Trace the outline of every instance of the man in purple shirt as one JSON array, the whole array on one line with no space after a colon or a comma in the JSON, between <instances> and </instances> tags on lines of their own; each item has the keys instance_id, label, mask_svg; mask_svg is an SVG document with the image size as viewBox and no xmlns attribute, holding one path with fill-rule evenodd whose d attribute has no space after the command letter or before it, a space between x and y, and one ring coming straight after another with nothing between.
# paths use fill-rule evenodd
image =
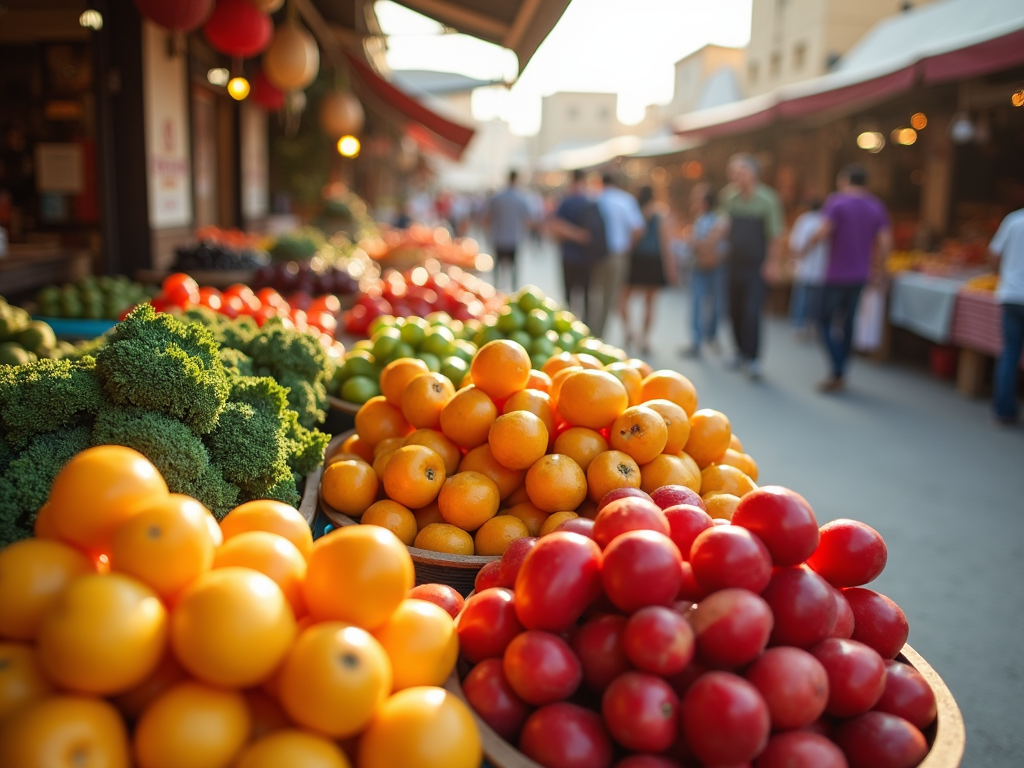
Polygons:
<instances>
[{"instance_id":1,"label":"man in purple shirt","mask_svg":"<svg viewBox=\"0 0 1024 768\"><path fill-rule=\"evenodd\" d=\"M837 191L828 197L822 209L825 221L807 247L824 240L830 244L830 257L821 299L820 323L823 340L832 364L831 376L818 385L821 392L835 392L843 389L845 371L852 345L854 322L860 294L866 283L876 276L892 245L891 229L888 213L883 203L866 189L866 173L862 165L852 164L843 168L837 179Z\"/></svg>"}]
</instances>

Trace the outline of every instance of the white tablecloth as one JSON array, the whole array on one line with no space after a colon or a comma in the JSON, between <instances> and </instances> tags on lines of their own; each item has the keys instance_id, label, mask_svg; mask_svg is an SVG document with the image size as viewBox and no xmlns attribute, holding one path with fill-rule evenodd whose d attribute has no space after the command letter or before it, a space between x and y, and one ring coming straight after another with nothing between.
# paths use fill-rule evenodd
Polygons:
<instances>
[{"instance_id":1,"label":"white tablecloth","mask_svg":"<svg viewBox=\"0 0 1024 768\"><path fill-rule=\"evenodd\" d=\"M891 324L909 330L926 339L939 344L946 344L950 341L952 323L957 294L964 283L971 275L966 273L948 277L931 276L913 272L904 272L894 278L891 287L889 318Z\"/></svg>"}]
</instances>

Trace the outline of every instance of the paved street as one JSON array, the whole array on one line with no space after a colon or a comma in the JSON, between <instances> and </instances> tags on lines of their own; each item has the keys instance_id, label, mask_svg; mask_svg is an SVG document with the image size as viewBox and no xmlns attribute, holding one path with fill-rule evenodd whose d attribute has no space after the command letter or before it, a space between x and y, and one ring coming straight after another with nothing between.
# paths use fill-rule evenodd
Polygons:
<instances>
[{"instance_id":1,"label":"paved street","mask_svg":"<svg viewBox=\"0 0 1024 768\"><path fill-rule=\"evenodd\" d=\"M892 597L905 611L911 624L910 643L932 664L949 685L964 714L969 735L965 768L1020 768L1024 759L1024 731L1021 727L1024 610L1024 429L998 430L989 424L986 402L960 399L949 383L930 378L925 372L857 360L852 367L848 392L838 396L819 396L813 386L825 373L824 355L816 345L797 342L782 321L769 322L764 347L765 379L755 384L726 369L720 358L709 355L700 361L685 360L676 353L688 336L688 295L676 290L664 292L659 301L651 364L683 371L697 386L701 405L725 411L746 448L759 462L761 482L785 485L806 496L821 522L844 516L863 520L883 533L889 549L888 568L872 587ZM520 282L534 282L559 300L562 292L556 253L548 246L520 254ZM614 321L606 334L610 343L623 343L621 323Z\"/></svg>"}]
</instances>

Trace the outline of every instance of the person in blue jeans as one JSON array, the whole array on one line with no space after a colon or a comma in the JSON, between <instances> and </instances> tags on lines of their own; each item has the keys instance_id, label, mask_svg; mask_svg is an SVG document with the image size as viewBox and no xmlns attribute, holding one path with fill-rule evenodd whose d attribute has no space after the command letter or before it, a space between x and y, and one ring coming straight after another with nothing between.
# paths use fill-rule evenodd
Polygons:
<instances>
[{"instance_id":1,"label":"person in blue jeans","mask_svg":"<svg viewBox=\"0 0 1024 768\"><path fill-rule=\"evenodd\" d=\"M706 183L699 183L691 190L690 201L691 212L694 218L691 246L694 262L691 282L692 296L692 345L682 351L688 357L698 357L704 344L718 352L717 328L718 318L722 310L724 291L724 260L727 247L722 236L723 229L720 225L720 215L714 212L716 197Z\"/></svg>"},{"instance_id":2,"label":"person in blue jeans","mask_svg":"<svg viewBox=\"0 0 1024 768\"><path fill-rule=\"evenodd\" d=\"M1024 208L1006 215L988 247L999 268L999 281L995 297L1002 307L1003 348L995 367L993 402L993 418L997 424L1010 425L1018 421L1017 375L1024 346Z\"/></svg>"}]
</instances>

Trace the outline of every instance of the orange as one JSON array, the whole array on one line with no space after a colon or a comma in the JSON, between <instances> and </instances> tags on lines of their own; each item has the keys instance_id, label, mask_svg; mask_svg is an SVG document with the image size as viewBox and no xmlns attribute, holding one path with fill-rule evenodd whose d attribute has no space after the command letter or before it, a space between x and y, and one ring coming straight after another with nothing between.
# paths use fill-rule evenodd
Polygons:
<instances>
[{"instance_id":1,"label":"orange","mask_svg":"<svg viewBox=\"0 0 1024 768\"><path fill-rule=\"evenodd\" d=\"M271 675L293 642L296 632L295 618L282 590L270 577L249 568L225 567L203 574L185 590L171 617L171 644L177 659L188 672L204 683L226 688L238 688L256 685Z\"/></svg>"},{"instance_id":2,"label":"orange","mask_svg":"<svg viewBox=\"0 0 1024 768\"><path fill-rule=\"evenodd\" d=\"M344 440L340 448L341 451L353 454L368 462L372 461L373 455L373 447L364 441L359 435L354 433Z\"/></svg>"},{"instance_id":3,"label":"orange","mask_svg":"<svg viewBox=\"0 0 1024 768\"><path fill-rule=\"evenodd\" d=\"M278 534L287 538L307 559L312 549L312 533L309 525L296 509L279 501L269 500L254 500L243 504L233 509L219 524L225 540L246 531L260 530Z\"/></svg>"},{"instance_id":4,"label":"orange","mask_svg":"<svg viewBox=\"0 0 1024 768\"><path fill-rule=\"evenodd\" d=\"M733 433L730 436L730 448L739 452L744 452L744 449L742 443L738 437Z\"/></svg>"},{"instance_id":5,"label":"orange","mask_svg":"<svg viewBox=\"0 0 1024 768\"><path fill-rule=\"evenodd\" d=\"M664 451L668 438L668 428L662 416L657 412L644 405L628 407L613 423L609 435L609 441L612 448L628 454L639 464L645 464Z\"/></svg>"},{"instance_id":6,"label":"orange","mask_svg":"<svg viewBox=\"0 0 1024 768\"><path fill-rule=\"evenodd\" d=\"M459 648L455 622L448 612L433 603L415 599L405 599L386 623L372 633L390 658L393 675L393 690L397 691L422 685L442 686L454 670Z\"/></svg>"},{"instance_id":7,"label":"orange","mask_svg":"<svg viewBox=\"0 0 1024 768\"><path fill-rule=\"evenodd\" d=\"M472 536L461 528L447 523L431 523L420 530L414 542L415 547L430 551L463 555L473 555L475 550Z\"/></svg>"},{"instance_id":8,"label":"orange","mask_svg":"<svg viewBox=\"0 0 1024 768\"><path fill-rule=\"evenodd\" d=\"M440 511L445 522L468 531L475 530L497 514L500 501L498 486L487 476L479 472L468 471L455 474L446 480L437 498Z\"/></svg>"},{"instance_id":9,"label":"orange","mask_svg":"<svg viewBox=\"0 0 1024 768\"><path fill-rule=\"evenodd\" d=\"M51 681L60 687L74 692L103 695L123 692L139 684L157 668L164 654L168 631L167 611L154 592L142 583L122 574L92 575L78 577L53 603L39 628L37 647L39 664Z\"/></svg>"},{"instance_id":10,"label":"orange","mask_svg":"<svg viewBox=\"0 0 1024 768\"><path fill-rule=\"evenodd\" d=\"M296 729L277 730L265 736L247 746L233 765L233 768L312 768L351 768L351 764L339 746L326 738Z\"/></svg>"},{"instance_id":11,"label":"orange","mask_svg":"<svg viewBox=\"0 0 1024 768\"><path fill-rule=\"evenodd\" d=\"M638 405L641 401L642 395L642 385L643 377L637 369L624 362L616 362L605 366L604 370L612 374L622 382L627 391L630 406Z\"/></svg>"},{"instance_id":12,"label":"orange","mask_svg":"<svg viewBox=\"0 0 1024 768\"><path fill-rule=\"evenodd\" d=\"M280 535L262 531L250 531L231 538L217 550L213 564L213 568L240 567L255 570L271 578L281 589L295 616L301 616L306 612L302 589L307 570L307 561L292 543Z\"/></svg>"},{"instance_id":13,"label":"orange","mask_svg":"<svg viewBox=\"0 0 1024 768\"><path fill-rule=\"evenodd\" d=\"M409 509L396 502L389 500L382 500L376 502L367 509L360 520L362 525L376 525L390 530L404 545L411 546L418 531L416 517Z\"/></svg>"},{"instance_id":14,"label":"orange","mask_svg":"<svg viewBox=\"0 0 1024 768\"><path fill-rule=\"evenodd\" d=\"M363 441L372 446L389 437L404 437L411 431L411 427L398 406L393 405L382 396L377 396L364 403L356 413L354 421L356 430Z\"/></svg>"},{"instance_id":15,"label":"orange","mask_svg":"<svg viewBox=\"0 0 1024 768\"><path fill-rule=\"evenodd\" d=\"M609 450L597 456L591 463L587 471L588 495L591 500L598 503L610 490L627 487L637 488L641 487L641 479L640 468L632 458L623 452L613 450Z\"/></svg>"},{"instance_id":16,"label":"orange","mask_svg":"<svg viewBox=\"0 0 1024 768\"><path fill-rule=\"evenodd\" d=\"M124 724L116 709L108 702L92 698L62 695L39 701L19 711L0 725L0 765L21 768L77 768L81 766L92 768L128 768L131 763L128 735Z\"/></svg>"},{"instance_id":17,"label":"orange","mask_svg":"<svg viewBox=\"0 0 1024 768\"><path fill-rule=\"evenodd\" d=\"M407 386L401 400L402 415L416 428L437 429L440 425L440 415L443 408L455 393L455 389L449 379L439 373L423 373L413 378Z\"/></svg>"},{"instance_id":18,"label":"orange","mask_svg":"<svg viewBox=\"0 0 1024 768\"><path fill-rule=\"evenodd\" d=\"M96 567L84 554L63 543L42 539L26 539L9 545L0 550L0 620L0 637L28 641L35 640L39 626L50 607L68 585L82 575L95 573Z\"/></svg>"},{"instance_id":19,"label":"orange","mask_svg":"<svg viewBox=\"0 0 1024 768\"><path fill-rule=\"evenodd\" d=\"M553 380L554 377L560 370L577 364L573 361L573 355L569 352L562 352L549 358L542 367L541 372L545 374Z\"/></svg>"},{"instance_id":20,"label":"orange","mask_svg":"<svg viewBox=\"0 0 1024 768\"><path fill-rule=\"evenodd\" d=\"M557 454L550 454L542 457L530 467L526 474L525 484L530 501L543 511L550 513L565 510L575 509L587 496L587 476L578 464L568 456Z\"/></svg>"},{"instance_id":21,"label":"orange","mask_svg":"<svg viewBox=\"0 0 1024 768\"><path fill-rule=\"evenodd\" d=\"M400 448L392 454L384 470L383 486L388 497L411 509L425 506L436 498L446 478L445 466L441 457L431 449L418 445L412 445Z\"/></svg>"},{"instance_id":22,"label":"orange","mask_svg":"<svg viewBox=\"0 0 1024 768\"><path fill-rule=\"evenodd\" d=\"M401 437L396 437L386 438L378 443L373 449L373 457L370 463L373 464L382 454L391 453L406 444L408 437L405 436Z\"/></svg>"},{"instance_id":23,"label":"orange","mask_svg":"<svg viewBox=\"0 0 1024 768\"><path fill-rule=\"evenodd\" d=\"M363 456L354 453L340 452L330 456L325 459L325 466L340 461L348 460L369 461L372 463L372 453L369 460L363 458Z\"/></svg>"},{"instance_id":24,"label":"orange","mask_svg":"<svg viewBox=\"0 0 1024 768\"><path fill-rule=\"evenodd\" d=\"M402 396L409 382L418 375L429 372L428 366L421 360L413 358L401 358L390 363L382 370L379 380L380 389L385 399L396 408L400 408Z\"/></svg>"},{"instance_id":25,"label":"orange","mask_svg":"<svg viewBox=\"0 0 1024 768\"><path fill-rule=\"evenodd\" d=\"M376 500L379 487L379 481L373 467L362 461L346 460L332 464L325 468L321 481L321 494L325 502L333 508L342 513L358 517Z\"/></svg>"},{"instance_id":26,"label":"orange","mask_svg":"<svg viewBox=\"0 0 1024 768\"><path fill-rule=\"evenodd\" d=\"M354 735L364 729L391 691L393 678L391 664L383 647L370 633L358 627L340 622L330 621L309 627L300 635L284 662L279 681L279 698L286 712L297 724L336 740Z\"/></svg>"},{"instance_id":27,"label":"orange","mask_svg":"<svg viewBox=\"0 0 1024 768\"><path fill-rule=\"evenodd\" d=\"M246 701L241 693L223 690L187 680L173 687L153 702L141 716L134 737L134 751L138 768L222 768L230 764L249 739L252 723Z\"/></svg>"},{"instance_id":28,"label":"orange","mask_svg":"<svg viewBox=\"0 0 1024 768\"><path fill-rule=\"evenodd\" d=\"M584 370L581 366L574 364L563 368L552 375L552 383L549 394L553 405L557 408L560 396L561 388L570 375L576 372Z\"/></svg>"},{"instance_id":29,"label":"orange","mask_svg":"<svg viewBox=\"0 0 1024 768\"><path fill-rule=\"evenodd\" d=\"M551 377L545 372L531 369L529 378L527 382L526 388L540 391L545 393L549 392L551 384Z\"/></svg>"},{"instance_id":30,"label":"orange","mask_svg":"<svg viewBox=\"0 0 1024 768\"><path fill-rule=\"evenodd\" d=\"M419 687L401 690L383 703L359 742L357 764L362 768L395 768L402 766L421 768L477 768L482 762L482 751L479 733L472 712L466 704L444 689L433 687Z\"/></svg>"},{"instance_id":31,"label":"orange","mask_svg":"<svg viewBox=\"0 0 1024 768\"><path fill-rule=\"evenodd\" d=\"M603 370L603 364L595 357L588 353L578 353L573 355L573 359L575 363L585 369L592 370Z\"/></svg>"},{"instance_id":32,"label":"orange","mask_svg":"<svg viewBox=\"0 0 1024 768\"><path fill-rule=\"evenodd\" d=\"M529 412L541 419L550 435L555 429L555 413L550 398L547 393L538 390L524 389L510 396L505 402L502 413L507 414L517 411L524 411Z\"/></svg>"},{"instance_id":33,"label":"orange","mask_svg":"<svg viewBox=\"0 0 1024 768\"><path fill-rule=\"evenodd\" d=\"M359 525L336 529L316 541L310 560L304 590L307 606L314 619L352 622L369 630L383 624L414 585L413 563L407 549L393 533L378 526Z\"/></svg>"},{"instance_id":34,"label":"orange","mask_svg":"<svg viewBox=\"0 0 1024 768\"><path fill-rule=\"evenodd\" d=\"M33 536L38 539L50 539L59 540L59 533L53 518L50 505L45 502L42 507L38 510L33 526Z\"/></svg>"},{"instance_id":35,"label":"orange","mask_svg":"<svg viewBox=\"0 0 1024 768\"><path fill-rule=\"evenodd\" d=\"M582 427L571 427L563 432L554 440L553 453L566 455L574 460L585 473L591 462L597 455L609 449L608 441L597 431Z\"/></svg>"},{"instance_id":36,"label":"orange","mask_svg":"<svg viewBox=\"0 0 1024 768\"><path fill-rule=\"evenodd\" d=\"M143 508L140 512L120 525L114 532L110 553L110 567L112 571L125 573L145 583L166 601L172 598L202 573L212 568L215 547L206 523L213 515L195 499L179 494L170 494Z\"/></svg>"},{"instance_id":37,"label":"orange","mask_svg":"<svg viewBox=\"0 0 1024 768\"><path fill-rule=\"evenodd\" d=\"M525 501L515 505L507 510L507 515L517 518L523 522L527 529L528 535L534 537L538 536L541 529L549 514L529 501Z\"/></svg>"},{"instance_id":38,"label":"orange","mask_svg":"<svg viewBox=\"0 0 1024 768\"><path fill-rule=\"evenodd\" d=\"M463 376L456 389L459 390L472 386L473 383L472 378L471 371L467 370Z\"/></svg>"},{"instance_id":39,"label":"orange","mask_svg":"<svg viewBox=\"0 0 1024 768\"><path fill-rule=\"evenodd\" d=\"M716 491L716 492L709 493L702 497L708 514L713 518L731 520L736 508L741 500L738 496L728 493Z\"/></svg>"},{"instance_id":40,"label":"orange","mask_svg":"<svg viewBox=\"0 0 1024 768\"><path fill-rule=\"evenodd\" d=\"M717 464L705 468L701 474L701 493L706 494L714 492L722 492L734 495L741 498L747 493L757 488L756 483L739 469L728 464Z\"/></svg>"},{"instance_id":41,"label":"orange","mask_svg":"<svg viewBox=\"0 0 1024 768\"><path fill-rule=\"evenodd\" d=\"M692 416L697 407L697 391L691 381L683 375L671 370L660 370L652 373L643 380L641 397L644 402L655 399L666 399L681 406L688 416Z\"/></svg>"},{"instance_id":42,"label":"orange","mask_svg":"<svg viewBox=\"0 0 1024 768\"><path fill-rule=\"evenodd\" d=\"M168 648L156 669L142 683L114 697L113 702L127 719L135 721L150 704L170 688L186 679L186 672L182 668Z\"/></svg>"},{"instance_id":43,"label":"orange","mask_svg":"<svg viewBox=\"0 0 1024 768\"><path fill-rule=\"evenodd\" d=\"M278 701L263 690L258 688L253 688L244 692L245 697L252 721L251 738L254 740L259 739L270 733L291 728L292 724Z\"/></svg>"},{"instance_id":44,"label":"orange","mask_svg":"<svg viewBox=\"0 0 1024 768\"><path fill-rule=\"evenodd\" d=\"M141 453L122 446L105 445L87 449L75 456L57 475L50 490L48 515L53 529L61 539L95 556L109 551L110 540L116 527L136 512L142 504L150 504L168 494L167 486L157 469Z\"/></svg>"},{"instance_id":45,"label":"orange","mask_svg":"<svg viewBox=\"0 0 1024 768\"><path fill-rule=\"evenodd\" d=\"M519 343L508 340L495 340L486 344L478 350L471 363L470 371L474 385L495 400L501 400L526 387L530 375L531 361L528 353Z\"/></svg>"},{"instance_id":46,"label":"orange","mask_svg":"<svg viewBox=\"0 0 1024 768\"><path fill-rule=\"evenodd\" d=\"M372 468L378 480L379 484L383 483L384 472L394 452L393 450L391 451L381 452L374 460L372 464ZM378 494L380 489L378 486ZM377 494L373 497L376 498Z\"/></svg>"},{"instance_id":47,"label":"orange","mask_svg":"<svg viewBox=\"0 0 1024 768\"><path fill-rule=\"evenodd\" d=\"M521 486L525 477L525 471L508 469L498 462L488 444L484 444L468 452L463 458L459 466L459 472L473 471L486 475L498 486L500 498L505 499Z\"/></svg>"},{"instance_id":48,"label":"orange","mask_svg":"<svg viewBox=\"0 0 1024 768\"><path fill-rule=\"evenodd\" d=\"M560 511L554 513L549 516L543 525L539 534L540 538L556 531L557 527L564 521L578 517L577 513L573 511Z\"/></svg>"},{"instance_id":49,"label":"orange","mask_svg":"<svg viewBox=\"0 0 1024 768\"><path fill-rule=\"evenodd\" d=\"M653 373L653 368L647 362L637 358L632 358L625 360L626 364L636 369L640 372L641 376L645 378Z\"/></svg>"},{"instance_id":50,"label":"orange","mask_svg":"<svg viewBox=\"0 0 1024 768\"><path fill-rule=\"evenodd\" d=\"M483 524L477 531L474 537L475 554L483 556L499 556L503 554L511 542L517 539L527 537L531 535L526 523L518 517L508 514L502 514L492 518Z\"/></svg>"},{"instance_id":51,"label":"orange","mask_svg":"<svg viewBox=\"0 0 1024 768\"><path fill-rule=\"evenodd\" d=\"M735 450L729 447L717 463L733 466L739 469L751 479L756 482L758 475L758 468L756 463L750 455Z\"/></svg>"},{"instance_id":52,"label":"orange","mask_svg":"<svg viewBox=\"0 0 1024 768\"><path fill-rule=\"evenodd\" d=\"M611 374L601 370L584 370L568 376L560 388L558 399L558 411L570 425L600 429L609 426L629 405L628 393L621 381Z\"/></svg>"},{"instance_id":53,"label":"orange","mask_svg":"<svg viewBox=\"0 0 1024 768\"><path fill-rule=\"evenodd\" d=\"M703 409L694 413L690 419L690 434L684 451L693 458L701 469L706 467L722 458L729 446L731 431L729 419L721 412L711 409Z\"/></svg>"},{"instance_id":54,"label":"orange","mask_svg":"<svg viewBox=\"0 0 1024 768\"><path fill-rule=\"evenodd\" d=\"M38 664L34 647L27 644L15 643L0 643L0 722L34 702L44 699L52 693L52 686L45 677Z\"/></svg>"},{"instance_id":55,"label":"orange","mask_svg":"<svg viewBox=\"0 0 1024 768\"><path fill-rule=\"evenodd\" d=\"M547 428L539 417L527 411L514 411L498 418L490 428L488 440L492 455L505 468L513 470L525 470L545 454L548 446L549 436Z\"/></svg>"},{"instance_id":56,"label":"orange","mask_svg":"<svg viewBox=\"0 0 1024 768\"><path fill-rule=\"evenodd\" d=\"M690 430L689 418L683 408L669 400L661 399L655 399L642 403L646 407L655 411L661 416L666 425L667 431L667 438L663 453L676 454L683 450L689 436Z\"/></svg>"},{"instance_id":57,"label":"orange","mask_svg":"<svg viewBox=\"0 0 1024 768\"><path fill-rule=\"evenodd\" d=\"M434 451L442 458L447 476L453 474L457 471L462 455L458 446L441 432L435 429L417 429L406 438L403 445L421 445Z\"/></svg>"},{"instance_id":58,"label":"orange","mask_svg":"<svg viewBox=\"0 0 1024 768\"><path fill-rule=\"evenodd\" d=\"M502 500L501 509L507 509L526 501L529 501L529 497L524 483L517 488L512 494Z\"/></svg>"},{"instance_id":59,"label":"orange","mask_svg":"<svg viewBox=\"0 0 1024 768\"><path fill-rule=\"evenodd\" d=\"M640 471L642 479L640 488L649 494L661 487L667 485L683 485L699 493L701 485L701 478L699 470L693 462L682 455L661 454L650 462L641 466Z\"/></svg>"},{"instance_id":60,"label":"orange","mask_svg":"<svg viewBox=\"0 0 1024 768\"><path fill-rule=\"evenodd\" d=\"M422 508L413 511L417 526L417 533L422 530L425 526L434 523L444 523L444 519L441 514L439 506L436 500Z\"/></svg>"},{"instance_id":61,"label":"orange","mask_svg":"<svg viewBox=\"0 0 1024 768\"><path fill-rule=\"evenodd\" d=\"M491 398L473 384L456 393L442 411L440 419L441 432L462 449L472 449L486 442L490 427L498 416L498 410Z\"/></svg>"}]
</instances>

